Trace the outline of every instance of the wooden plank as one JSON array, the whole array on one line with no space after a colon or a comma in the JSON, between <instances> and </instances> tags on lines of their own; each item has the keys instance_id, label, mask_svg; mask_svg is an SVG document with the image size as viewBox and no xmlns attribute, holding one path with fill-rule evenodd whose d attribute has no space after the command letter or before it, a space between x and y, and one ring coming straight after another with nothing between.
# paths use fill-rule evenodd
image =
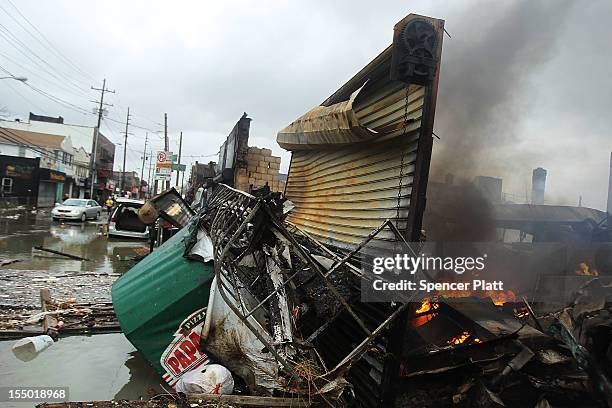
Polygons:
<instances>
[{"instance_id":1,"label":"wooden plank","mask_svg":"<svg viewBox=\"0 0 612 408\"><path fill-rule=\"evenodd\" d=\"M76 260L85 261L89 261L89 259L78 256L65 253L58 251L45 248L41 246L35 246L34 249L55 254L58 255L70 258Z\"/></svg>"},{"instance_id":2,"label":"wooden plank","mask_svg":"<svg viewBox=\"0 0 612 408\"><path fill-rule=\"evenodd\" d=\"M37 408L68 408L76 406L84 406L92 408L165 408L169 407L174 408L179 408L188 407L196 405L200 407L219 407L228 405L234 407L253 407L290 408L311 407L316 405L303 399L254 396L228 395L194 394L189 394L187 405L182 401L180 396L176 394L176 401L170 401L155 400L145 401L140 400L132 401L91 401L75 402L45 403L37 405Z\"/></svg>"},{"instance_id":3,"label":"wooden plank","mask_svg":"<svg viewBox=\"0 0 612 408\"><path fill-rule=\"evenodd\" d=\"M296 407L309 407L313 404L303 399L257 396L235 395L222 395L200 394L189 394L187 400L195 402L201 401L204 402L223 403L248 407Z\"/></svg>"}]
</instances>

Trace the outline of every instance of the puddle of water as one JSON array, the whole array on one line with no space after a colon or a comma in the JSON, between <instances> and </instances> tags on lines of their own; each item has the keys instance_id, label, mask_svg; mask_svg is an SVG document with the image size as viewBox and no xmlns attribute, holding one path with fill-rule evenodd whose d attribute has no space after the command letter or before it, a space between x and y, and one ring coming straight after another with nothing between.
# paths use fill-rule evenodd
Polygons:
<instances>
[{"instance_id":1,"label":"puddle of water","mask_svg":"<svg viewBox=\"0 0 612 408\"><path fill-rule=\"evenodd\" d=\"M11 264L11 269L45 270L55 273L59 271L77 271L117 273L122 273L128 270L133 264L129 260L137 255L134 249L148 246L146 242L135 240L121 240L109 239L100 233L100 226L105 223L105 219L97 222L77 223L58 223L51 220L49 215L44 213L34 214L26 212L16 219L0 218L0 253L4 259L9 258L21 259L22 262ZM82 261L61 257L48 253L31 251L36 245L89 259L89 261Z\"/></svg>"},{"instance_id":2,"label":"puddle of water","mask_svg":"<svg viewBox=\"0 0 612 408\"><path fill-rule=\"evenodd\" d=\"M63 338L41 353L34 359L28 362L21 361L14 356L11 348L15 341L0 341L0 386L17 387L68 387L70 401L80 401L148 398L163 391L159 385L163 380L135 349L122 334L105 334L90 336L76 336ZM32 407L34 403L9 403L3 402L2 407Z\"/></svg>"},{"instance_id":3,"label":"puddle of water","mask_svg":"<svg viewBox=\"0 0 612 408\"><path fill-rule=\"evenodd\" d=\"M30 361L24 362L16 358L11 349L15 341L0 341L0 386L69 387L70 400L75 401L148 398L163 391L158 385L163 381L127 340L122 333L87 336L75 336L62 338ZM37 289L32 295L27 291L38 283L34 283L34 275L63 275L77 272L124 273L134 264L128 260L136 256L134 249L148 246L145 241L109 239L99 233L100 227L104 222L70 223L61 224L52 221L48 213L23 213L17 218L0 218L0 257L4 259L21 259L22 261L0 269L0 277L4 278L6 288L12 281L13 289L6 295L18 299L17 292L38 303ZM32 249L35 245L83 257L91 261L79 261L42 253L43 256L35 256ZM102 278L85 275L81 280L102 284L108 292L113 278ZM33 407L35 403L10 403L0 402L1 407ZM66 283L78 284L81 292L89 290L76 278L65 278ZM55 295L60 297L68 295L55 288ZM50 283L40 283L41 286L52 287ZM0 304L7 300L0 297ZM23 300L19 304L26 304L27 299ZM93 297L98 292L92 289Z\"/></svg>"}]
</instances>

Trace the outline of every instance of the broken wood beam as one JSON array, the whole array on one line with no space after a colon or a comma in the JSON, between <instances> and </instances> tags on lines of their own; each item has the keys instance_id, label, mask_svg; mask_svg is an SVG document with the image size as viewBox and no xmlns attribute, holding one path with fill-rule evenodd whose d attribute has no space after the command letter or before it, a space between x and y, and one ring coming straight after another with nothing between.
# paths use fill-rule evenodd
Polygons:
<instances>
[{"instance_id":1,"label":"broken wood beam","mask_svg":"<svg viewBox=\"0 0 612 408\"><path fill-rule=\"evenodd\" d=\"M86 261L90 261L89 259L74 255L69 254L54 250L42 247L43 246L36 246L33 248L41 251L46 252L47 252L66 257L76 260Z\"/></svg>"},{"instance_id":2,"label":"broken wood beam","mask_svg":"<svg viewBox=\"0 0 612 408\"><path fill-rule=\"evenodd\" d=\"M300 407L309 407L313 405L302 398L269 397L261 396L233 395L196 394L188 394L188 400L191 402L209 402L219 404L216 406L222 406L226 404L233 406L234 405L245 407Z\"/></svg>"}]
</instances>

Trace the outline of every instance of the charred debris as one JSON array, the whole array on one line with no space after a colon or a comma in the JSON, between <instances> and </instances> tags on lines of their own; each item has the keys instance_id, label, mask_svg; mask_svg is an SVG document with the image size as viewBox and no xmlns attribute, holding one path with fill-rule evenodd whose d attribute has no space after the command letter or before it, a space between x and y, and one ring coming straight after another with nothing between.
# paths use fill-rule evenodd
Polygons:
<instances>
[{"instance_id":1,"label":"charred debris","mask_svg":"<svg viewBox=\"0 0 612 408\"><path fill-rule=\"evenodd\" d=\"M351 251L343 251L315 240L300 228L285 222L288 204L279 194L271 193L257 197L219 184L207 207L198 216L198 229L208 232L214 249L216 294L236 319L218 319L203 336L201 345L206 353L242 378L250 393L262 395L291 396L327 406L516 407L604 407L610 404L612 310L609 280L596 277L586 280L571 303L558 311L539 315L525 298L516 296L507 299L438 297L416 302L390 304L360 302L361 278L360 251L384 230L403 238L392 222L384 222Z\"/></svg>"}]
</instances>

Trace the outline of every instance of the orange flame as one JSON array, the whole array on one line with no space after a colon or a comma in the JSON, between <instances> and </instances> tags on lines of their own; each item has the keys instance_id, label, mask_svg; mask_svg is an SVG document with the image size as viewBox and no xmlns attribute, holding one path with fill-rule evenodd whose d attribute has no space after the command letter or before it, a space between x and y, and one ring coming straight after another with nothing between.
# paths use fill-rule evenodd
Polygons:
<instances>
[{"instance_id":1,"label":"orange flame","mask_svg":"<svg viewBox=\"0 0 612 408\"><path fill-rule=\"evenodd\" d=\"M463 332L449 340L447 343L450 345L459 345L465 343L469 338L471 343L481 343L482 341L478 338L472 338L472 335L467 331L463 331Z\"/></svg>"},{"instance_id":2,"label":"orange flame","mask_svg":"<svg viewBox=\"0 0 612 408\"><path fill-rule=\"evenodd\" d=\"M527 308L527 307L522 307L515 310L514 316L519 319L525 318L529 316L529 312Z\"/></svg>"},{"instance_id":3,"label":"orange flame","mask_svg":"<svg viewBox=\"0 0 612 408\"><path fill-rule=\"evenodd\" d=\"M429 299L425 298L422 302L420 306L415 310L415 314L421 314L429 312L429 311L438 309L439 305L436 303L431 303ZM437 316L437 313L430 313L421 316L417 316L417 317L413 319L413 327L418 327L430 321Z\"/></svg>"},{"instance_id":4,"label":"orange flame","mask_svg":"<svg viewBox=\"0 0 612 408\"><path fill-rule=\"evenodd\" d=\"M582 262L579 264L579 268L575 273L580 276L599 276L599 272L596 268L590 269L588 264L586 262Z\"/></svg>"},{"instance_id":5,"label":"orange flame","mask_svg":"<svg viewBox=\"0 0 612 408\"><path fill-rule=\"evenodd\" d=\"M466 297L475 296L483 298L489 297L496 306L501 306L508 302L515 302L517 298L515 293L511 290L507 290L506 292L496 291L489 290L484 292L480 291L474 291L464 290L462 291L442 291L438 292L438 294L445 297L454 298L459 298Z\"/></svg>"},{"instance_id":6,"label":"orange flame","mask_svg":"<svg viewBox=\"0 0 612 408\"><path fill-rule=\"evenodd\" d=\"M485 295L486 296L490 297L493 302L497 306L501 306L507 302L512 302L516 301L516 294L511 290L505 292L493 291L487 291Z\"/></svg>"}]
</instances>

